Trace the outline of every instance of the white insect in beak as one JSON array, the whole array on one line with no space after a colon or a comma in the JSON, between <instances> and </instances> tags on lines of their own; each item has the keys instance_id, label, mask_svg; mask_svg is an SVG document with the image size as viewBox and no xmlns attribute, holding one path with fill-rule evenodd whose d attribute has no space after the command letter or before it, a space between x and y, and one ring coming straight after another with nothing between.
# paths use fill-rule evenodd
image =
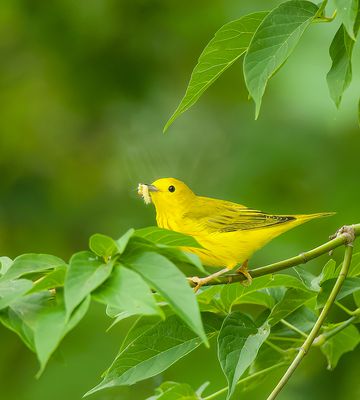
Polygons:
<instances>
[{"instance_id":1,"label":"white insect in beak","mask_svg":"<svg viewBox=\"0 0 360 400\"><path fill-rule=\"evenodd\" d=\"M148 185L139 183L138 186L138 193L143 199L146 205L151 203L151 198L149 193L149 189Z\"/></svg>"}]
</instances>

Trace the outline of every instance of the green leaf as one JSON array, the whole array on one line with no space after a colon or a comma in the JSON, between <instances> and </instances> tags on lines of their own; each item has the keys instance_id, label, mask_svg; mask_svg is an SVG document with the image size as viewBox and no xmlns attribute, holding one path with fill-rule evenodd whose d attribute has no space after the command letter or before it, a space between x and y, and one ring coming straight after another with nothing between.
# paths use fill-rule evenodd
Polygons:
<instances>
[{"instance_id":1,"label":"green leaf","mask_svg":"<svg viewBox=\"0 0 360 400\"><path fill-rule=\"evenodd\" d=\"M320 275L321 278L319 284L321 284L325 281L329 279L336 278L336 264L335 260L331 259L324 266Z\"/></svg>"},{"instance_id":2,"label":"green leaf","mask_svg":"<svg viewBox=\"0 0 360 400\"><path fill-rule=\"evenodd\" d=\"M338 15L348 34L351 39L355 40L356 34L354 27L358 11L358 0L334 0Z\"/></svg>"},{"instance_id":3,"label":"green leaf","mask_svg":"<svg viewBox=\"0 0 360 400\"><path fill-rule=\"evenodd\" d=\"M344 92L348 87L352 79L352 65L351 61L353 49L355 42L347 33L343 25L341 25L334 37L329 49L329 53L332 61L331 67L327 75L327 79L330 95L336 106L339 107ZM359 28L359 24L356 25L356 34Z\"/></svg>"},{"instance_id":4,"label":"green leaf","mask_svg":"<svg viewBox=\"0 0 360 400\"><path fill-rule=\"evenodd\" d=\"M275 365L289 361L289 357L291 359L292 355L290 351L288 355L287 353L280 353L279 351L275 351L272 347L268 346L262 346L259 351L255 360L250 366L249 371L250 376L255 373L269 368ZM268 339L271 340L271 334Z\"/></svg>"},{"instance_id":5,"label":"green leaf","mask_svg":"<svg viewBox=\"0 0 360 400\"><path fill-rule=\"evenodd\" d=\"M229 385L227 399L229 399L233 393L237 382L256 357L259 349L270 333L270 326L266 323L258 328L252 320L242 313L237 311L230 314L225 318L218 337L218 356L221 366Z\"/></svg>"},{"instance_id":6,"label":"green leaf","mask_svg":"<svg viewBox=\"0 0 360 400\"><path fill-rule=\"evenodd\" d=\"M309 290L316 291L320 291L320 287L321 275L320 276L316 276L306 269L307 268L301 267L294 267L293 269L299 278Z\"/></svg>"},{"instance_id":7,"label":"green leaf","mask_svg":"<svg viewBox=\"0 0 360 400\"><path fill-rule=\"evenodd\" d=\"M139 381L155 376L168 368L174 363L197 348L201 344L201 340L176 316L171 316L164 321L158 323L131 341L127 343L126 347L121 351L105 374L103 381L98 385L87 393L88 395L105 388L124 385L131 385ZM220 328L222 320L218 316L211 314L204 314L204 326L208 340L216 335Z\"/></svg>"},{"instance_id":8,"label":"green leaf","mask_svg":"<svg viewBox=\"0 0 360 400\"><path fill-rule=\"evenodd\" d=\"M134 236L140 237L145 239L153 243L171 246L179 246L194 247L198 248L203 247L193 237L185 234L170 230L160 228L156 227L147 227L135 231Z\"/></svg>"},{"instance_id":9,"label":"green leaf","mask_svg":"<svg viewBox=\"0 0 360 400\"><path fill-rule=\"evenodd\" d=\"M360 343L360 335L358 329L354 325L350 325L335 335L331 337L321 346L321 350L326 357L328 362L327 369L331 370L335 368L339 360L344 353L354 350L356 346Z\"/></svg>"},{"instance_id":10,"label":"green leaf","mask_svg":"<svg viewBox=\"0 0 360 400\"><path fill-rule=\"evenodd\" d=\"M64 293L66 309L68 315L95 289L99 286L110 276L113 266L113 262L105 263L97 257L91 252L84 251L75 254L71 257L68 270L66 275L64 287Z\"/></svg>"},{"instance_id":11,"label":"green leaf","mask_svg":"<svg viewBox=\"0 0 360 400\"><path fill-rule=\"evenodd\" d=\"M336 298L337 301L355 292L360 290L360 277L349 277L351 278L346 278ZM321 287L321 290L317 298L317 307L319 308L324 306L335 283L336 279L331 279L324 282Z\"/></svg>"},{"instance_id":12,"label":"green leaf","mask_svg":"<svg viewBox=\"0 0 360 400\"><path fill-rule=\"evenodd\" d=\"M200 400L200 399L190 385L182 383L172 382L165 382L160 385L160 387L156 389L156 394L146 399L148 400Z\"/></svg>"},{"instance_id":13,"label":"green leaf","mask_svg":"<svg viewBox=\"0 0 360 400\"><path fill-rule=\"evenodd\" d=\"M0 310L7 307L9 305L25 294L25 293L31 289L32 285L32 281L24 279L20 279L18 280L13 280L2 282L0 282Z\"/></svg>"},{"instance_id":14,"label":"green leaf","mask_svg":"<svg viewBox=\"0 0 360 400\"><path fill-rule=\"evenodd\" d=\"M126 264L142 276L144 280L162 296L169 304L178 316L182 318L194 332L198 334L203 340L205 344L207 341L202 324L198 304L194 293L189 285L185 276L177 268L173 263L164 257L156 253L150 252L145 252L134 256L126 260Z\"/></svg>"},{"instance_id":15,"label":"green leaf","mask_svg":"<svg viewBox=\"0 0 360 400\"><path fill-rule=\"evenodd\" d=\"M94 291L92 295L94 299L118 310L118 313L122 312L126 312L130 315L151 315L155 314L163 316L161 309L157 305L153 295L149 287L137 273L121 265L117 264L114 268L109 279L106 280L98 289Z\"/></svg>"},{"instance_id":16,"label":"green leaf","mask_svg":"<svg viewBox=\"0 0 360 400\"><path fill-rule=\"evenodd\" d=\"M281 4L270 12L263 20L252 39L248 50L244 60L244 75L247 88L256 105L256 118L258 117L262 99L268 81L285 62L292 52L306 29L311 24L319 9L315 4L309 1L304 1L292 0Z\"/></svg>"},{"instance_id":17,"label":"green leaf","mask_svg":"<svg viewBox=\"0 0 360 400\"><path fill-rule=\"evenodd\" d=\"M41 292L22 297L15 302L7 309L0 312L1 322L8 328L15 332L32 351L36 352L34 340L34 325L40 312L52 298L51 294L48 292Z\"/></svg>"},{"instance_id":18,"label":"green leaf","mask_svg":"<svg viewBox=\"0 0 360 400\"><path fill-rule=\"evenodd\" d=\"M128 243L130 239L133 235L135 231L133 228L131 228L123 235L118 239L116 241L118 252L120 254L122 254L125 250Z\"/></svg>"},{"instance_id":19,"label":"green leaf","mask_svg":"<svg viewBox=\"0 0 360 400\"><path fill-rule=\"evenodd\" d=\"M353 295L354 301L357 307L360 307L360 291L356 291L358 292L354 292Z\"/></svg>"},{"instance_id":20,"label":"green leaf","mask_svg":"<svg viewBox=\"0 0 360 400\"><path fill-rule=\"evenodd\" d=\"M0 279L1 281L14 279L30 273L39 272L55 268L60 266L65 265L65 262L59 258L51 255L43 254L31 254L22 255L16 258L11 266L7 271Z\"/></svg>"},{"instance_id":21,"label":"green leaf","mask_svg":"<svg viewBox=\"0 0 360 400\"><path fill-rule=\"evenodd\" d=\"M56 302L57 301L48 302L44 308L39 312L33 328L34 330L34 339L36 352L40 363L40 369L37 375L39 377L43 371L50 357L58 346L63 337L72 329L76 326L86 313L90 304L90 296L88 296L76 309L69 320L67 319L65 307L62 301Z\"/></svg>"},{"instance_id":22,"label":"green leaf","mask_svg":"<svg viewBox=\"0 0 360 400\"><path fill-rule=\"evenodd\" d=\"M108 236L101 234L95 234L90 237L89 242L89 248L97 255L101 257L108 258L114 255L118 252L117 244L116 244L115 240Z\"/></svg>"},{"instance_id":23,"label":"green leaf","mask_svg":"<svg viewBox=\"0 0 360 400\"><path fill-rule=\"evenodd\" d=\"M195 254L187 252L175 247L170 247L162 245L157 245L158 252L170 260L177 264L180 263L185 263L194 266L201 272L205 275L208 275L207 271L204 268L201 262L199 257Z\"/></svg>"},{"instance_id":24,"label":"green leaf","mask_svg":"<svg viewBox=\"0 0 360 400\"><path fill-rule=\"evenodd\" d=\"M252 37L261 22L267 14L267 12L259 12L244 16L239 19L230 22L221 27L215 34L214 38L207 45L200 56L198 62L193 71L185 95L179 105L164 127L164 133L174 121L177 118L194 104L210 85L215 82L219 76L235 62L240 56L246 52Z\"/></svg>"},{"instance_id":25,"label":"green leaf","mask_svg":"<svg viewBox=\"0 0 360 400\"><path fill-rule=\"evenodd\" d=\"M349 277L352 277L360 275L360 253L356 253L352 256L351 263L348 274ZM340 267L341 269L341 266Z\"/></svg>"},{"instance_id":26,"label":"green leaf","mask_svg":"<svg viewBox=\"0 0 360 400\"><path fill-rule=\"evenodd\" d=\"M11 266L13 262L13 260L8 257L4 256L1 256L3 257L0 257L0 275L4 275Z\"/></svg>"},{"instance_id":27,"label":"green leaf","mask_svg":"<svg viewBox=\"0 0 360 400\"><path fill-rule=\"evenodd\" d=\"M220 307L225 312L230 312L235 305L239 304L259 302L259 304L272 308L274 304L273 300L271 300L271 293L267 293L266 289L277 287L291 287L303 290L307 289L305 285L297 278L291 275L279 274L274 275L268 275L257 278L255 278L250 286L239 285L235 284L231 285L221 285L209 288L204 288L202 292L197 297L200 304L204 303L210 306L214 304L217 308ZM261 290L262 294L253 294L259 292Z\"/></svg>"},{"instance_id":28,"label":"green leaf","mask_svg":"<svg viewBox=\"0 0 360 400\"><path fill-rule=\"evenodd\" d=\"M314 311L306 306L302 306L286 317L287 322L294 326L303 332L309 332L313 327L317 319L317 314L314 313ZM278 324L272 328L272 334L277 336L296 337L298 338L298 334L289 328L282 324Z\"/></svg>"},{"instance_id":29,"label":"green leaf","mask_svg":"<svg viewBox=\"0 0 360 400\"><path fill-rule=\"evenodd\" d=\"M280 302L276 304L271 313L268 321L271 326L273 326L279 322L282 319L286 317L293 312L299 308L310 299L315 297L316 293L293 288L289 288L285 294L284 298Z\"/></svg>"},{"instance_id":30,"label":"green leaf","mask_svg":"<svg viewBox=\"0 0 360 400\"><path fill-rule=\"evenodd\" d=\"M47 273L42 277L35 282L34 283L33 288L28 292L29 294L55 288L62 287L64 284L65 277L67 269L67 266L60 266L52 271Z\"/></svg>"},{"instance_id":31,"label":"green leaf","mask_svg":"<svg viewBox=\"0 0 360 400\"><path fill-rule=\"evenodd\" d=\"M40 370L38 376L42 372L49 358L59 344L61 340L80 320L85 314L88 308L91 298L87 298L75 311L67 321L63 300L61 295L54 297L48 292L39 292L22 297L10 305L9 309L0 313L0 319L2 323L10 329L17 333L29 348L36 353L40 363Z\"/></svg>"}]
</instances>

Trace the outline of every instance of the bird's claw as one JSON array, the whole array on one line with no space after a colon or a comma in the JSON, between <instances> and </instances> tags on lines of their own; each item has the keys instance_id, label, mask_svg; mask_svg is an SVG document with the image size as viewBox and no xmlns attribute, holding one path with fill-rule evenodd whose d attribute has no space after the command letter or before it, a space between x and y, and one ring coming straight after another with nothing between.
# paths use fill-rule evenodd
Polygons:
<instances>
[{"instance_id":1,"label":"bird's claw","mask_svg":"<svg viewBox=\"0 0 360 400\"><path fill-rule=\"evenodd\" d=\"M253 279L251 275L248 270L248 260L246 260L236 271L237 274L242 274L247 279L241 282L242 285L246 286L250 286L252 282Z\"/></svg>"},{"instance_id":2,"label":"bird's claw","mask_svg":"<svg viewBox=\"0 0 360 400\"><path fill-rule=\"evenodd\" d=\"M197 277L199 276L196 276L188 278L189 282L196 286L194 286L194 293L196 293L205 282L203 282L203 278Z\"/></svg>"}]
</instances>

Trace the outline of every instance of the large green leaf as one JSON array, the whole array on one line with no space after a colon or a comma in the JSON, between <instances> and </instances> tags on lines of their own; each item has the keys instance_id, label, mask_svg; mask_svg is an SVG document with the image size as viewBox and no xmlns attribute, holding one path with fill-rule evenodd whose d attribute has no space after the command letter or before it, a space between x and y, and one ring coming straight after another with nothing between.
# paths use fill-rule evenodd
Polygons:
<instances>
[{"instance_id":1,"label":"large green leaf","mask_svg":"<svg viewBox=\"0 0 360 400\"><path fill-rule=\"evenodd\" d=\"M68 315L95 289L99 286L110 276L113 266L113 262L105 263L91 252L84 251L74 254L71 258L65 280L64 289L65 304Z\"/></svg>"},{"instance_id":2,"label":"large green leaf","mask_svg":"<svg viewBox=\"0 0 360 400\"><path fill-rule=\"evenodd\" d=\"M291 287L303 290L307 289L303 283L296 277L284 274L277 274L272 276L268 275L254 279L251 285L247 286L240 284L220 285L214 288L205 288L202 293L198 296L198 300L200 303L204 302L208 304L212 304L212 301L216 302L218 307L220 304L222 309L227 312L231 311L234 305L246 303L254 303L255 298L259 300L259 304L272 307L273 303L266 294L270 295L272 294L267 293L266 289L278 287ZM253 295L260 291L264 294L258 295ZM210 296L205 293L210 289Z\"/></svg>"},{"instance_id":3,"label":"large green leaf","mask_svg":"<svg viewBox=\"0 0 360 400\"><path fill-rule=\"evenodd\" d=\"M199 271L205 275L208 275L207 271L204 268L198 256L190 252L184 251L179 248L175 247L171 247L164 245L157 245L156 250L161 254L178 265L180 263L184 263L189 264L196 267Z\"/></svg>"},{"instance_id":4,"label":"large green leaf","mask_svg":"<svg viewBox=\"0 0 360 400\"><path fill-rule=\"evenodd\" d=\"M360 335L358 329L354 325L350 325L329 339L321 346L321 350L325 355L327 359L328 363L328 369L332 370L335 368L339 360L344 353L354 350L356 346L360 343Z\"/></svg>"},{"instance_id":5,"label":"large green leaf","mask_svg":"<svg viewBox=\"0 0 360 400\"><path fill-rule=\"evenodd\" d=\"M38 377L42 373L50 357L57 347L64 336L72 329L76 326L86 313L90 304L90 296L87 296L75 310L70 319L67 319L66 312L62 299L59 301L48 302L38 314L33 327L34 333L34 340L36 352L40 363L40 369L38 373Z\"/></svg>"},{"instance_id":6,"label":"large green leaf","mask_svg":"<svg viewBox=\"0 0 360 400\"><path fill-rule=\"evenodd\" d=\"M61 340L81 319L85 314L88 308L90 302L90 298L85 299L81 304L74 312L69 320L66 317L65 309L61 295L54 297L48 292L40 292L27 295L19 299L10 305L9 309L0 316L1 321L9 328L18 334L28 347L36 353L40 363L40 369L39 374L43 371L49 358L59 344Z\"/></svg>"},{"instance_id":7,"label":"large green leaf","mask_svg":"<svg viewBox=\"0 0 360 400\"><path fill-rule=\"evenodd\" d=\"M96 290L92 294L95 299L109 306L116 308L120 314L120 312L126 312L130 315L150 315L157 314L162 316L163 314L161 310L156 303L153 295L149 287L137 273L121 265L117 264L114 268L110 277Z\"/></svg>"},{"instance_id":8,"label":"large green leaf","mask_svg":"<svg viewBox=\"0 0 360 400\"><path fill-rule=\"evenodd\" d=\"M207 343L207 341L202 324L198 304L193 291L190 287L185 276L177 268L171 261L157 253L149 252L145 252L133 256L126 260L126 264L142 276L144 280L162 296L170 305L177 315L179 315L188 325L196 333Z\"/></svg>"},{"instance_id":9,"label":"large green leaf","mask_svg":"<svg viewBox=\"0 0 360 400\"><path fill-rule=\"evenodd\" d=\"M174 382L163 382L156 390L156 394L146 399L147 400L200 400L200 397L197 396L196 392L192 389L190 385L182 383Z\"/></svg>"},{"instance_id":10,"label":"large green leaf","mask_svg":"<svg viewBox=\"0 0 360 400\"><path fill-rule=\"evenodd\" d=\"M360 291L356 291L358 292L354 292L353 295L354 301L357 307L359 308L360 306Z\"/></svg>"},{"instance_id":11,"label":"large green leaf","mask_svg":"<svg viewBox=\"0 0 360 400\"><path fill-rule=\"evenodd\" d=\"M19 298L31 289L33 284L32 281L25 279L19 279L17 280L13 280L2 282L0 282L0 310L6 307Z\"/></svg>"},{"instance_id":12,"label":"large green leaf","mask_svg":"<svg viewBox=\"0 0 360 400\"><path fill-rule=\"evenodd\" d=\"M8 257L4 256L1 256L3 257L0 257L0 275L4 275L11 266L13 262L13 260Z\"/></svg>"},{"instance_id":13,"label":"large green leaf","mask_svg":"<svg viewBox=\"0 0 360 400\"><path fill-rule=\"evenodd\" d=\"M332 61L331 67L327 75L327 81L331 97L337 107L339 107L344 92L350 84L352 77L352 65L351 61L353 49L355 42L349 35L347 31L345 30L344 25L341 25L334 37L329 49L329 53ZM359 23L357 23L355 29L357 35L359 27Z\"/></svg>"},{"instance_id":14,"label":"large green leaf","mask_svg":"<svg viewBox=\"0 0 360 400\"><path fill-rule=\"evenodd\" d=\"M267 12L259 12L247 15L230 22L221 27L215 34L214 38L207 45L200 56L198 62L193 71L185 95L179 105L164 127L164 133L173 122L177 118L194 104L210 85L215 82L219 76L235 62L240 56L246 52L252 37L261 22L267 14Z\"/></svg>"},{"instance_id":15,"label":"large green leaf","mask_svg":"<svg viewBox=\"0 0 360 400\"><path fill-rule=\"evenodd\" d=\"M98 385L87 393L88 395L102 389L116 386L127 385L131 385L139 381L155 376L168 368L174 363L195 349L201 344L201 340L176 316L172 316L163 321L158 323L135 338L127 343L126 347L121 351L105 374L103 381ZM222 320L214 314L206 314L204 317L204 325L207 337L210 339L216 335L220 328Z\"/></svg>"},{"instance_id":16,"label":"large green leaf","mask_svg":"<svg viewBox=\"0 0 360 400\"><path fill-rule=\"evenodd\" d=\"M61 266L49 272L48 272L42 277L35 282L32 289L27 293L33 293L46 290L55 288L62 287L64 284L67 268L67 266Z\"/></svg>"},{"instance_id":17,"label":"large green leaf","mask_svg":"<svg viewBox=\"0 0 360 400\"><path fill-rule=\"evenodd\" d=\"M320 291L320 287L321 275L317 276L313 274L306 268L298 266L299 267L294 267L293 269L298 277L310 291Z\"/></svg>"},{"instance_id":18,"label":"large green leaf","mask_svg":"<svg viewBox=\"0 0 360 400\"><path fill-rule=\"evenodd\" d=\"M359 0L334 0L338 15L343 24L346 29L348 35L355 41L356 33L354 27L358 11L359 4Z\"/></svg>"},{"instance_id":19,"label":"large green leaf","mask_svg":"<svg viewBox=\"0 0 360 400\"><path fill-rule=\"evenodd\" d=\"M280 302L276 304L271 313L269 319L269 323L272 327L282 319L286 317L302 306L305 303L312 298L316 297L316 293L293 288L289 288L284 297Z\"/></svg>"},{"instance_id":20,"label":"large green leaf","mask_svg":"<svg viewBox=\"0 0 360 400\"><path fill-rule=\"evenodd\" d=\"M132 228L130 229L118 239L116 241L117 247L119 254L122 254L125 250L130 239L134 233L136 231Z\"/></svg>"},{"instance_id":21,"label":"large green leaf","mask_svg":"<svg viewBox=\"0 0 360 400\"><path fill-rule=\"evenodd\" d=\"M360 277L349 277L351 278L346 278L335 300L339 300L351 294L360 290ZM319 308L324 306L326 301L328 298L333 287L335 283L336 279L331 279L324 282L321 286L321 290L317 298L317 307Z\"/></svg>"},{"instance_id":22,"label":"large green leaf","mask_svg":"<svg viewBox=\"0 0 360 400\"><path fill-rule=\"evenodd\" d=\"M135 231L134 236L143 238L153 243L171 246L175 246L198 247L196 248L203 247L193 237L185 234L174 231L156 227L147 227Z\"/></svg>"},{"instance_id":23,"label":"large green leaf","mask_svg":"<svg viewBox=\"0 0 360 400\"><path fill-rule=\"evenodd\" d=\"M14 279L27 274L31 273L40 272L55 268L65 264L65 262L59 258L51 255L45 254L25 254L16 258L9 269L7 271L0 279L1 281L6 280Z\"/></svg>"},{"instance_id":24,"label":"large green leaf","mask_svg":"<svg viewBox=\"0 0 360 400\"><path fill-rule=\"evenodd\" d=\"M317 319L317 315L313 310L306 306L301 306L289 315L286 317L286 321L297 328L303 332L309 332L313 327ZM277 336L294 337L298 338L298 334L293 331L293 330L282 324L276 324L272 329L271 333Z\"/></svg>"},{"instance_id":25,"label":"large green leaf","mask_svg":"<svg viewBox=\"0 0 360 400\"><path fill-rule=\"evenodd\" d=\"M270 326L266 323L259 328L249 317L237 311L230 314L225 318L218 337L218 356L220 363L229 385L227 400L231 396L239 379L246 370L255 359L259 349L270 333Z\"/></svg>"},{"instance_id":26,"label":"large green leaf","mask_svg":"<svg viewBox=\"0 0 360 400\"><path fill-rule=\"evenodd\" d=\"M292 0L281 4L270 12L263 20L252 39L248 50L244 59L244 75L246 84L250 95L256 103L256 119L258 116L263 95L268 81L285 62L296 46L305 30L312 22L318 11L318 7L310 1Z\"/></svg>"},{"instance_id":27,"label":"large green leaf","mask_svg":"<svg viewBox=\"0 0 360 400\"><path fill-rule=\"evenodd\" d=\"M352 277L360 275L360 253L356 253L352 256L351 263L348 274L349 277ZM340 267L341 269L341 266Z\"/></svg>"},{"instance_id":28,"label":"large green leaf","mask_svg":"<svg viewBox=\"0 0 360 400\"><path fill-rule=\"evenodd\" d=\"M331 259L324 266L320 275L320 280L319 284L321 284L325 281L329 279L336 278L337 274L336 273L336 261L332 259Z\"/></svg>"}]
</instances>

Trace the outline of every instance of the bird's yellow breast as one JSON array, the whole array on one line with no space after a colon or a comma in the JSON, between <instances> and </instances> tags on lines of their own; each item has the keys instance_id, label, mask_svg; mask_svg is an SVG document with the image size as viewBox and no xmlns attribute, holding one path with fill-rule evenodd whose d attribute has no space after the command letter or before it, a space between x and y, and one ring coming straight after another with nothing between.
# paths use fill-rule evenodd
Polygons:
<instances>
[{"instance_id":1,"label":"bird's yellow breast","mask_svg":"<svg viewBox=\"0 0 360 400\"><path fill-rule=\"evenodd\" d=\"M250 258L254 252L274 238L284 232L299 224L299 222L285 223L278 226L248 230L240 230L232 232L209 232L209 230L201 227L198 220L192 220L188 218L184 218L178 219L168 214L157 213L157 223L159 227L172 230L186 234L194 237L203 248L182 248L185 250L193 253L199 256L203 264L207 266L232 268Z\"/></svg>"}]
</instances>

